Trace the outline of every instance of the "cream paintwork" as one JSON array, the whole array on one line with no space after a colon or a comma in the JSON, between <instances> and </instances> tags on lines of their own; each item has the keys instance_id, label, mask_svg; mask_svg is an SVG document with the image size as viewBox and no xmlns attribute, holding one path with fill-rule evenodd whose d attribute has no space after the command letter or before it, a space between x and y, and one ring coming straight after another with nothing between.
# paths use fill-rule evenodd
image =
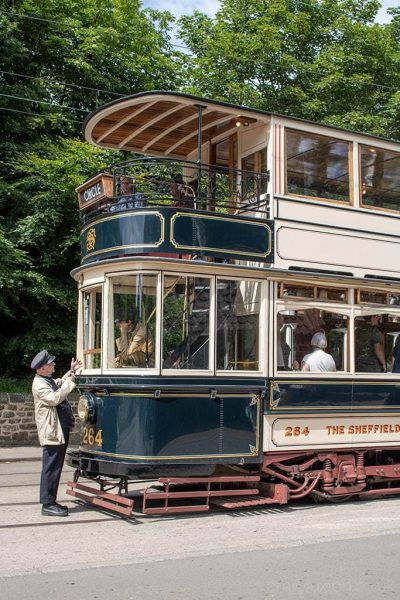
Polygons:
<instances>
[{"instance_id":1,"label":"cream paintwork","mask_svg":"<svg viewBox=\"0 0 400 600\"><path fill-rule=\"evenodd\" d=\"M378 232L382 236L388 235L397 236L399 232L399 220L396 216L383 213L374 213L369 209L363 209L355 210L351 207L342 205L338 208L338 205L322 201L299 199L286 197L275 199L279 210L279 218L285 221L284 225L288 225L287 221L292 221L298 224L304 223L306 227L321 226L347 229L346 234L352 233L347 230L352 229L356 234L358 231L373 232Z\"/></svg>"},{"instance_id":2,"label":"cream paintwork","mask_svg":"<svg viewBox=\"0 0 400 600\"><path fill-rule=\"evenodd\" d=\"M347 413L346 415L301 415L264 415L263 452L278 451L292 451L296 449L314 449L318 450L327 449L337 449L363 447L389 446L400 443L400 413L356 415ZM300 435L294 435L295 427L300 429L295 431Z\"/></svg>"},{"instance_id":3,"label":"cream paintwork","mask_svg":"<svg viewBox=\"0 0 400 600\"><path fill-rule=\"evenodd\" d=\"M288 267L294 264L301 266L308 264L313 265L322 265L322 268L347 271L353 274L366 274L377 273L398 277L398 267L400 263L400 242L393 239L380 239L372 234L333 230L330 231L323 227L296 224L296 226L278 226L276 233L276 265L282 267Z\"/></svg>"}]
</instances>

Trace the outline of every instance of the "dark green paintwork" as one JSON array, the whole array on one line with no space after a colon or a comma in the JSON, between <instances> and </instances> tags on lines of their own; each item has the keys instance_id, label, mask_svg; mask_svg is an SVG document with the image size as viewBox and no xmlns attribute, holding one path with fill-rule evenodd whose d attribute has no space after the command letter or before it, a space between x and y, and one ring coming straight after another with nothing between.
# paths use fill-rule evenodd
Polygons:
<instances>
[{"instance_id":1,"label":"dark green paintwork","mask_svg":"<svg viewBox=\"0 0 400 600\"><path fill-rule=\"evenodd\" d=\"M377 412L400 412L400 382L379 382L375 381L367 382L348 380L333 380L317 381L284 381L278 380L270 384L269 411L276 413L319 412Z\"/></svg>"},{"instance_id":2,"label":"dark green paintwork","mask_svg":"<svg viewBox=\"0 0 400 600\"><path fill-rule=\"evenodd\" d=\"M82 264L113 257L150 253L154 254L165 253L207 255L224 258L243 259L268 263L273 262L273 222L244 216L177 209L166 207L149 207L142 209L134 209L117 213L107 213L94 220L81 231L81 244Z\"/></svg>"},{"instance_id":3,"label":"dark green paintwork","mask_svg":"<svg viewBox=\"0 0 400 600\"><path fill-rule=\"evenodd\" d=\"M84 445L83 449L93 451L101 457L111 454L115 460L127 460L140 463L199 462L207 461L228 463L240 460L253 462L258 460L261 452L262 409L260 396L256 400L253 393L242 391L235 394L222 392L215 397L207 393L184 394L182 390L164 392L158 398L154 392L130 394L129 392L113 393L103 396L85 392L86 396L95 404L95 415L93 421L86 426L102 431L103 447Z\"/></svg>"}]
</instances>

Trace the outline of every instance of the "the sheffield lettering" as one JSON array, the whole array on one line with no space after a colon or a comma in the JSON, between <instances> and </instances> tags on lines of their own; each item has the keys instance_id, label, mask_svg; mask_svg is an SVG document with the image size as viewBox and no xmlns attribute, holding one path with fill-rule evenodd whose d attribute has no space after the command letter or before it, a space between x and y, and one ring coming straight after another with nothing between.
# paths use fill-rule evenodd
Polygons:
<instances>
[{"instance_id":1,"label":"the sheffield lettering","mask_svg":"<svg viewBox=\"0 0 400 600\"><path fill-rule=\"evenodd\" d=\"M350 424L347 428L343 425L327 425L326 430L327 434L331 436L348 434L349 435L360 435L381 434L400 433L400 424L389 424Z\"/></svg>"},{"instance_id":2,"label":"the sheffield lettering","mask_svg":"<svg viewBox=\"0 0 400 600\"><path fill-rule=\"evenodd\" d=\"M88 202L96 198L101 195L102 195L103 191L102 185L100 181L94 185L83 192L83 197L85 202Z\"/></svg>"}]
</instances>

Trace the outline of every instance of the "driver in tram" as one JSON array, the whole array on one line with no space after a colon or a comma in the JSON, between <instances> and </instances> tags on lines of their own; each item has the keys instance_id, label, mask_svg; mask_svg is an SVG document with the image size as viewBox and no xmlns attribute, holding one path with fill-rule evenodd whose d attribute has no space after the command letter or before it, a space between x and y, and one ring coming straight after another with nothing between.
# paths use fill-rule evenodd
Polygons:
<instances>
[{"instance_id":1,"label":"driver in tram","mask_svg":"<svg viewBox=\"0 0 400 600\"><path fill-rule=\"evenodd\" d=\"M122 320L118 319L114 322L120 333L120 337L116 338L116 342L117 352L115 362L115 366L120 367L128 366L143 367L153 366L148 363L152 357L154 350L154 343L149 329L145 324L139 321L133 329L131 320Z\"/></svg>"}]
</instances>

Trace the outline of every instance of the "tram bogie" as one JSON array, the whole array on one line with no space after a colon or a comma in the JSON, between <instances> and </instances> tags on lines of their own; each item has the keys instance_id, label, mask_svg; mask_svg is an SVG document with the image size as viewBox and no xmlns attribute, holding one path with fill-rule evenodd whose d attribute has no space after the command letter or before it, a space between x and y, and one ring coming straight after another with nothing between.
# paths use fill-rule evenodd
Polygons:
<instances>
[{"instance_id":1,"label":"tram bogie","mask_svg":"<svg viewBox=\"0 0 400 600\"><path fill-rule=\"evenodd\" d=\"M86 140L96 145L136 153L133 158L105 170L77 188L82 217L82 264L72 273L80 289L77 354L85 365L79 380L82 435L80 447L69 452L69 464L76 468L76 479L69 493L82 497L88 494L84 477L99 485L99 502L115 504L124 515L132 507L123 503L132 480L155 479L160 482L143 490L143 511L148 514L281 504L304 497L334 501L357 497L374 497L400 493L400 292L398 222L400 199L396 181L400 175L400 143L187 95L155 92L130 97L101 107L85 123Z\"/></svg>"}]
</instances>

